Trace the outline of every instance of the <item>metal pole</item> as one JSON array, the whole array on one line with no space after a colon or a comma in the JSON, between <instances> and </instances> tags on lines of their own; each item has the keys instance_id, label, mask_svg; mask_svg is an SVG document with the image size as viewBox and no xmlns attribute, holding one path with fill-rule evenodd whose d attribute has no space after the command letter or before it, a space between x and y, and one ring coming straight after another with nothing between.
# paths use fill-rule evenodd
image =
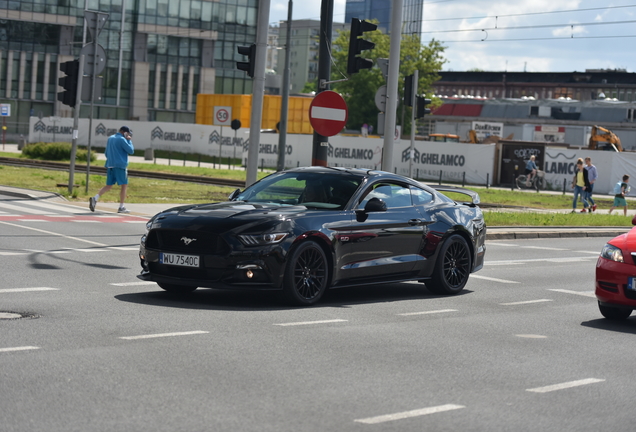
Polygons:
<instances>
[{"instance_id":1,"label":"metal pole","mask_svg":"<svg viewBox=\"0 0 636 432\"><path fill-rule=\"evenodd\" d=\"M401 30L403 11L403 0L393 0L392 4L390 36L390 50L389 67L387 85L387 91L384 134L384 149L382 163L382 170L390 172L393 170L393 154L395 127L396 125L399 71L400 55Z\"/></svg>"},{"instance_id":2,"label":"metal pole","mask_svg":"<svg viewBox=\"0 0 636 432\"><path fill-rule=\"evenodd\" d=\"M81 55L79 60L78 77L76 96L76 101L74 109L74 117L72 141L72 145L70 159L69 178L68 191L71 196L73 192L75 164L77 145L78 133L79 115L81 103L81 96L83 83L84 65L85 56Z\"/></svg>"},{"instance_id":3,"label":"metal pole","mask_svg":"<svg viewBox=\"0 0 636 432\"><path fill-rule=\"evenodd\" d=\"M331 72L331 60L330 51L332 35L332 29L334 0L322 0L321 9L320 37L319 42L319 64L317 94L325 90L329 90L329 84L321 85L323 81L329 81ZM327 166L328 146L328 138L319 134L315 130L313 136L312 159L312 166Z\"/></svg>"},{"instance_id":4,"label":"metal pole","mask_svg":"<svg viewBox=\"0 0 636 432\"><path fill-rule=\"evenodd\" d=\"M285 169L285 156L288 116L289 87L290 73L290 58L291 36L293 1L289 0L288 5L288 14L286 28L285 62L284 64L283 81L283 87L280 120L278 150L278 160L277 171L281 171Z\"/></svg>"},{"instance_id":5,"label":"metal pole","mask_svg":"<svg viewBox=\"0 0 636 432\"><path fill-rule=\"evenodd\" d=\"M92 141L92 124L94 109L95 90L97 78L98 57L97 53L99 28L99 12L95 17L95 29L93 34L94 36L93 44L95 45L94 54L94 59L93 68L91 76L92 80L91 91L90 114L89 119L88 138L87 155L85 191L87 194L89 189L90 173L91 141Z\"/></svg>"},{"instance_id":6,"label":"metal pole","mask_svg":"<svg viewBox=\"0 0 636 432\"><path fill-rule=\"evenodd\" d=\"M120 105L121 83L122 68L123 54L123 40L125 20L126 0L122 0L122 10L120 28L119 52L118 71L117 87L116 104L118 106Z\"/></svg>"},{"instance_id":7,"label":"metal pole","mask_svg":"<svg viewBox=\"0 0 636 432\"><path fill-rule=\"evenodd\" d=\"M418 88L418 80L419 72L417 69L414 71L413 78L411 98L411 136L410 150L409 163L409 177L412 177L412 170L414 154L415 128L415 112L417 103L416 102L416 96Z\"/></svg>"},{"instance_id":8,"label":"metal pole","mask_svg":"<svg viewBox=\"0 0 636 432\"><path fill-rule=\"evenodd\" d=\"M250 130L248 154L246 170L246 187L256 182L257 176L258 162L260 143L260 129L262 121L263 100L265 80L265 68L267 44L267 37L270 6L270 0L260 0L258 10L255 64L255 74L253 84L252 106L250 124Z\"/></svg>"}]
</instances>

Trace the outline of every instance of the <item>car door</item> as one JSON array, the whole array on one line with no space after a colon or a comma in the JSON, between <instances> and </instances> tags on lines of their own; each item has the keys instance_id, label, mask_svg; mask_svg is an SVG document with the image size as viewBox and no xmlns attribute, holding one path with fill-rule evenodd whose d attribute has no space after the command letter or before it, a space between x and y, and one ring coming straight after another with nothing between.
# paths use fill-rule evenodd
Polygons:
<instances>
[{"instance_id":1,"label":"car door","mask_svg":"<svg viewBox=\"0 0 636 432\"><path fill-rule=\"evenodd\" d=\"M355 213L350 228L340 231L337 237L336 264L337 278L349 280L382 278L387 277L394 278L405 277L413 271L421 257L419 253L423 239L425 225L421 215L413 206L409 185L394 182L380 181L367 187L355 207ZM373 199L382 200L386 205L386 210L368 212L364 210L367 203Z\"/></svg>"}]
</instances>

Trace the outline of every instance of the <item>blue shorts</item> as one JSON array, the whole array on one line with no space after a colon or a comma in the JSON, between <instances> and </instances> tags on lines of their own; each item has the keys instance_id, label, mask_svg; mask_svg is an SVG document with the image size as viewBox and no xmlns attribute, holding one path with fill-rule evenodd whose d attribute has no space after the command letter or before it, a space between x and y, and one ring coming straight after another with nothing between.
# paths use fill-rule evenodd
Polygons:
<instances>
[{"instance_id":1,"label":"blue shorts","mask_svg":"<svg viewBox=\"0 0 636 432\"><path fill-rule=\"evenodd\" d=\"M107 168L107 175L106 184L110 186L116 184L120 185L124 185L128 184L127 172L127 168Z\"/></svg>"}]
</instances>

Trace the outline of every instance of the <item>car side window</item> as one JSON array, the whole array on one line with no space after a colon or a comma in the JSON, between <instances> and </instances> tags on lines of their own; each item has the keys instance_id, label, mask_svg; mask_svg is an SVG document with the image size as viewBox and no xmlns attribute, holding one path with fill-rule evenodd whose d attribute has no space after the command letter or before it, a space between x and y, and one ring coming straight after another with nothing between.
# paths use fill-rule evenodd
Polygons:
<instances>
[{"instance_id":1,"label":"car side window","mask_svg":"<svg viewBox=\"0 0 636 432\"><path fill-rule=\"evenodd\" d=\"M423 205L428 203L433 200L433 195L429 192L423 189L415 187L411 187L411 194L414 205Z\"/></svg>"},{"instance_id":2,"label":"car side window","mask_svg":"<svg viewBox=\"0 0 636 432\"><path fill-rule=\"evenodd\" d=\"M368 201L373 198L377 198L383 200L386 204L388 209L392 208L403 207L412 205L410 189L406 186L392 183L383 182L381 183L377 183L373 185L368 189L366 194L358 206L359 209L363 209Z\"/></svg>"}]
</instances>

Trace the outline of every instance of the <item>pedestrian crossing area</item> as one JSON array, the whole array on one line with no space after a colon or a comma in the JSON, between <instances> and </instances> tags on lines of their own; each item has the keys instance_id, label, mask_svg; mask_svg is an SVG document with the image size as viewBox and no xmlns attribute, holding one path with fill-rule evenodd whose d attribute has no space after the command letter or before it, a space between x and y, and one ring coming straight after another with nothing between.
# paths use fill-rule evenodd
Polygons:
<instances>
[{"instance_id":1,"label":"pedestrian crossing area","mask_svg":"<svg viewBox=\"0 0 636 432\"><path fill-rule=\"evenodd\" d=\"M25 222L62 222L85 223L146 223L147 218L133 215L107 213L97 211L93 213L87 208L78 207L71 204L59 203L48 201L29 200L19 199L13 199L11 200L0 200L0 221Z\"/></svg>"}]
</instances>

